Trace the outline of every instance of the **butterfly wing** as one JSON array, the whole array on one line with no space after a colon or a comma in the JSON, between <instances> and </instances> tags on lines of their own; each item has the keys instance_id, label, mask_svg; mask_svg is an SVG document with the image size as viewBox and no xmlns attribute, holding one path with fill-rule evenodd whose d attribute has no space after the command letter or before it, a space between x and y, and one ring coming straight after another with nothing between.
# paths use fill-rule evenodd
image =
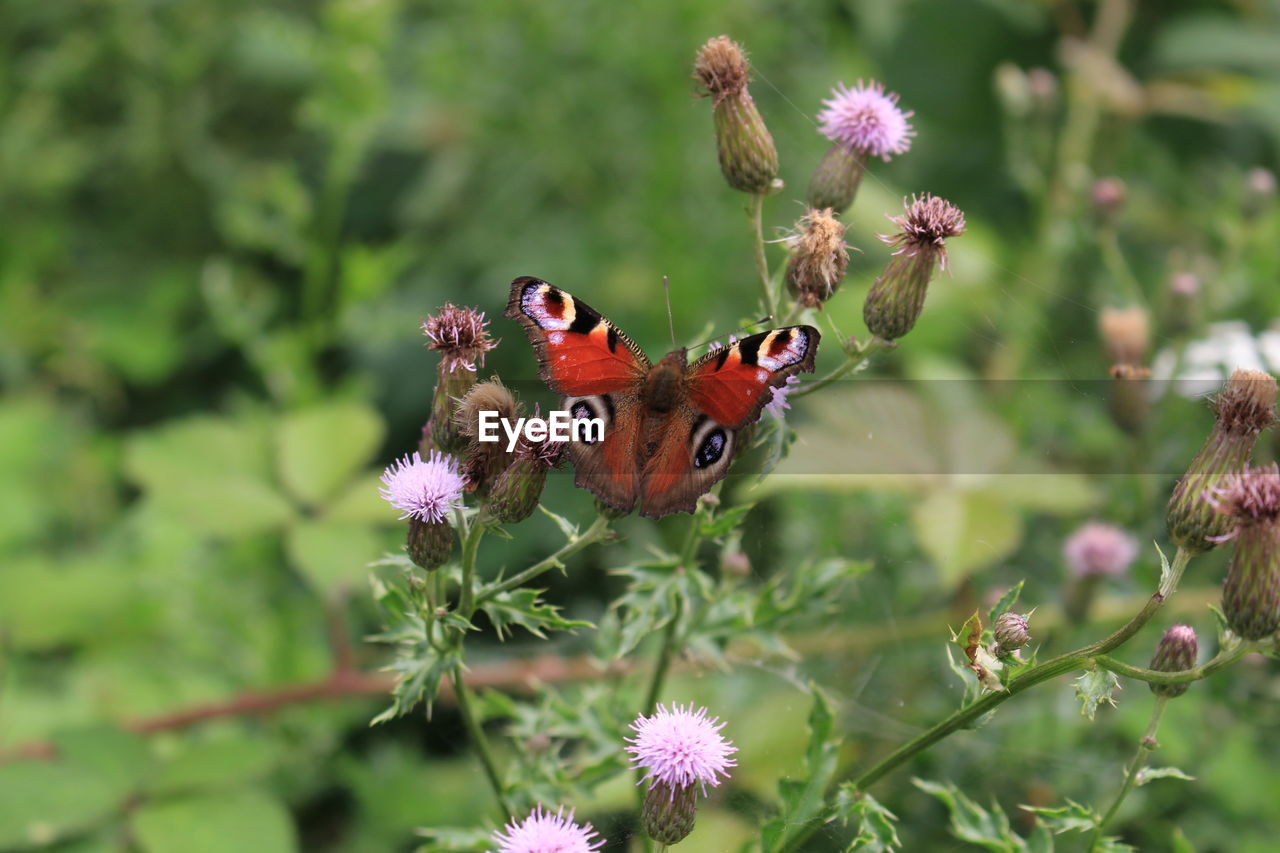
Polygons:
<instances>
[{"instance_id":1,"label":"butterfly wing","mask_svg":"<svg viewBox=\"0 0 1280 853\"><path fill-rule=\"evenodd\" d=\"M540 376L552 390L563 396L561 406L575 418L600 418L604 423L604 437L598 441L571 441L568 452L576 470L575 484L590 491L610 506L627 512L634 506L639 487L639 449L644 410L640 400L640 387L652 364L634 342L581 300L546 282L531 276L514 279L505 315L522 323L538 360Z\"/></svg>"},{"instance_id":2,"label":"butterfly wing","mask_svg":"<svg viewBox=\"0 0 1280 853\"><path fill-rule=\"evenodd\" d=\"M691 365L686 374L687 404L672 411L647 437L646 447L654 447L641 472L642 515L657 518L673 512L693 512L698 498L725 476L738 449L738 432L755 421L772 396L771 390L798 372L813 372L820 334L811 326L793 326L757 334L710 353Z\"/></svg>"}]
</instances>

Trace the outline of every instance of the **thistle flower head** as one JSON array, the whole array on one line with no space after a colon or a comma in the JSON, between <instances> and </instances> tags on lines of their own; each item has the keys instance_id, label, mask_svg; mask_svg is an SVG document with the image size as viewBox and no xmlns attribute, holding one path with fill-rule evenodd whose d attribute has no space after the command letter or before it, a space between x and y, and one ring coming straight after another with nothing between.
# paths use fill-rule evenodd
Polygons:
<instances>
[{"instance_id":1,"label":"thistle flower head","mask_svg":"<svg viewBox=\"0 0 1280 853\"><path fill-rule=\"evenodd\" d=\"M604 845L604 839L597 838L593 827L589 824L581 826L574 822L572 810L566 817L562 806L554 813L545 810L539 805L521 822L510 821L502 830L494 833L493 840L499 847L497 853L591 853Z\"/></svg>"},{"instance_id":2,"label":"thistle flower head","mask_svg":"<svg viewBox=\"0 0 1280 853\"><path fill-rule=\"evenodd\" d=\"M913 257L920 255L934 255L940 260L942 270L947 267L946 239L964 234L966 224L963 211L941 198L927 193L919 196L913 196L909 202L904 200L904 214L897 217L889 217L900 229L899 233L892 235L878 235L879 239L895 249L894 254L902 254Z\"/></svg>"},{"instance_id":3,"label":"thistle flower head","mask_svg":"<svg viewBox=\"0 0 1280 853\"><path fill-rule=\"evenodd\" d=\"M693 75L707 94L713 97L716 103L727 97L737 96L745 90L749 79L749 66L743 48L724 34L710 39L700 48L695 61Z\"/></svg>"},{"instance_id":4,"label":"thistle flower head","mask_svg":"<svg viewBox=\"0 0 1280 853\"><path fill-rule=\"evenodd\" d=\"M1009 654L1027 645L1033 639L1029 634L1028 616L1008 611L999 615L995 622L993 633L995 644L994 654Z\"/></svg>"},{"instance_id":5,"label":"thistle flower head","mask_svg":"<svg viewBox=\"0 0 1280 853\"><path fill-rule=\"evenodd\" d=\"M818 113L819 130L826 137L852 151L889 160L894 155L905 153L910 147L915 132L908 121L914 112L901 110L898 105L899 95L887 91L876 81L860 82L851 89L839 83L833 90L833 96L823 102L825 108Z\"/></svg>"},{"instance_id":6,"label":"thistle flower head","mask_svg":"<svg viewBox=\"0 0 1280 853\"><path fill-rule=\"evenodd\" d=\"M804 307L818 307L834 294L845 274L848 265L849 247L844 238L845 227L834 215L831 208L807 210L785 242L790 254L785 275L789 291Z\"/></svg>"},{"instance_id":7,"label":"thistle flower head","mask_svg":"<svg viewBox=\"0 0 1280 853\"><path fill-rule=\"evenodd\" d=\"M654 785L660 784L672 790L687 788L698 782L705 793L706 785L717 786L721 775L727 778L729 768L737 764L731 757L738 749L720 735L720 730L726 725L717 718L708 718L706 708L695 709L691 703L687 708L676 705L669 710L661 704L652 716L641 715L631 725L636 737L626 739L630 745L625 748L632 756L633 765L646 769L645 777Z\"/></svg>"},{"instance_id":8,"label":"thistle flower head","mask_svg":"<svg viewBox=\"0 0 1280 853\"><path fill-rule=\"evenodd\" d=\"M1225 475L1219 484L1206 490L1205 499L1220 513L1236 519L1238 524L1246 524L1263 521L1273 522L1280 518L1280 469L1273 463L1266 466L1250 468L1240 472Z\"/></svg>"},{"instance_id":9,"label":"thistle flower head","mask_svg":"<svg viewBox=\"0 0 1280 853\"><path fill-rule=\"evenodd\" d=\"M1192 668L1195 664L1198 653L1198 641L1195 631L1187 625L1177 624L1168 629L1162 636L1158 643L1149 668L1161 672L1177 672ZM1185 693L1190 685L1186 683L1182 684L1159 684L1151 683L1150 688L1155 695L1172 698Z\"/></svg>"},{"instance_id":10,"label":"thistle flower head","mask_svg":"<svg viewBox=\"0 0 1280 853\"><path fill-rule=\"evenodd\" d=\"M761 411L781 420L785 416L785 412L791 408L790 404L787 398L790 393L801 382L797 376L788 376L783 386L771 388L771 398Z\"/></svg>"},{"instance_id":11,"label":"thistle flower head","mask_svg":"<svg viewBox=\"0 0 1280 853\"><path fill-rule=\"evenodd\" d=\"M1073 576L1079 578L1094 576L1119 576L1124 574L1138 555L1139 549L1137 541L1127 532L1117 527L1099 522L1091 522L1084 525L1065 541L1063 548L1064 558Z\"/></svg>"},{"instance_id":12,"label":"thistle flower head","mask_svg":"<svg viewBox=\"0 0 1280 853\"><path fill-rule=\"evenodd\" d=\"M1275 408L1277 395L1277 382L1269 373L1241 368L1233 371L1223 391L1212 401L1218 427L1231 433L1256 435L1276 422Z\"/></svg>"},{"instance_id":13,"label":"thistle flower head","mask_svg":"<svg viewBox=\"0 0 1280 853\"><path fill-rule=\"evenodd\" d=\"M450 512L461 504L464 479L460 476L455 459L435 451L425 460L416 452L392 463L381 476L383 487L379 490L382 498L402 512L401 518L414 518L423 522L440 522L446 520Z\"/></svg>"},{"instance_id":14,"label":"thistle flower head","mask_svg":"<svg viewBox=\"0 0 1280 853\"><path fill-rule=\"evenodd\" d=\"M460 307L447 302L435 315L431 315L422 325L423 332L429 341L428 348L439 351L442 357L442 369L453 370L459 366L473 373L478 364L483 364L484 354L497 346L487 333L488 321L483 312L467 307Z\"/></svg>"}]
</instances>

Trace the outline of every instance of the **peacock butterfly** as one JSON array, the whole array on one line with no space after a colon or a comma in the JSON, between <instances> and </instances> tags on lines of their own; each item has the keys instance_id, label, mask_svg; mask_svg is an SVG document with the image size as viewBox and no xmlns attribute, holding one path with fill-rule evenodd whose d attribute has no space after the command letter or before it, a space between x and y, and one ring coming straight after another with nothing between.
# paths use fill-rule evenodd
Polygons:
<instances>
[{"instance_id":1,"label":"peacock butterfly","mask_svg":"<svg viewBox=\"0 0 1280 853\"><path fill-rule=\"evenodd\" d=\"M755 421L775 388L796 372L813 372L820 332L808 325L786 327L752 335L689 363L684 347L670 352L654 366L635 342L582 301L543 280L527 276L514 279L505 315L523 324L539 362L540 376L554 392L562 395L561 407L574 418L600 418L606 426L601 441L571 441L568 452L576 468L576 485L592 492L607 505L628 512L640 501L641 514L655 519L676 512L693 512L698 498L725 476L738 449L738 432Z\"/></svg>"}]
</instances>

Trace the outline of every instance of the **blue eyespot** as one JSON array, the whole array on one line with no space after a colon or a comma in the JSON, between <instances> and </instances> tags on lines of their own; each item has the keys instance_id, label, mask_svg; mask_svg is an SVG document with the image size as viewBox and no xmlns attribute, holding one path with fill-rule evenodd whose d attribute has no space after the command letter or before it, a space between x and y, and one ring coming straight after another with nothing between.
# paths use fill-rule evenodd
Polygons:
<instances>
[{"instance_id":1,"label":"blue eyespot","mask_svg":"<svg viewBox=\"0 0 1280 853\"><path fill-rule=\"evenodd\" d=\"M727 437L723 429L717 428L709 433L701 442L694 455L694 467L699 468L704 468L713 464L720 460L723 455L727 441Z\"/></svg>"}]
</instances>

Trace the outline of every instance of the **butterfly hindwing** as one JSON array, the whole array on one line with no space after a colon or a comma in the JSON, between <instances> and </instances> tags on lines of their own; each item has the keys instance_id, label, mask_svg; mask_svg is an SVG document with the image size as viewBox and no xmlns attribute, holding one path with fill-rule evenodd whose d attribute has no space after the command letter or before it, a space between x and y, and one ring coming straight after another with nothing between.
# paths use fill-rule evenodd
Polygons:
<instances>
[{"instance_id":1,"label":"butterfly hindwing","mask_svg":"<svg viewBox=\"0 0 1280 853\"><path fill-rule=\"evenodd\" d=\"M505 316L518 320L525 327L538 359L541 378L555 391L567 397L601 395L637 386L652 365L635 343L585 303L562 290L538 278L522 277L513 281Z\"/></svg>"}]
</instances>

